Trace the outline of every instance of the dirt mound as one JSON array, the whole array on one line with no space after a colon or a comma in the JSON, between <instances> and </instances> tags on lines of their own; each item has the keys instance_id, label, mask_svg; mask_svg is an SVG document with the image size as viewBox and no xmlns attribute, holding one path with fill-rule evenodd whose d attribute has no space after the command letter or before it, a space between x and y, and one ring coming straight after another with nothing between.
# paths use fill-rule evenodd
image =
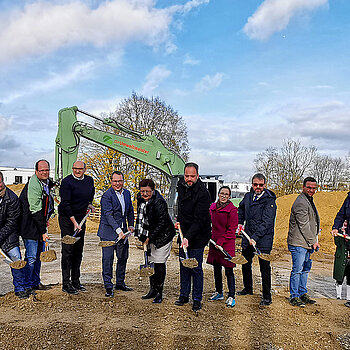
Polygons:
<instances>
[{"instance_id":1,"label":"dirt mound","mask_svg":"<svg viewBox=\"0 0 350 350\"><path fill-rule=\"evenodd\" d=\"M314 201L320 216L320 226L322 230L320 237L321 252L333 254L335 250L335 247L333 238L330 234L334 219L345 199L347 195L347 192L344 191L340 192L317 192L314 196ZM287 237L290 213L292 205L298 195L296 194L292 194L281 197L277 199L277 214L275 232L274 247L279 248L287 249Z\"/></svg>"}]
</instances>

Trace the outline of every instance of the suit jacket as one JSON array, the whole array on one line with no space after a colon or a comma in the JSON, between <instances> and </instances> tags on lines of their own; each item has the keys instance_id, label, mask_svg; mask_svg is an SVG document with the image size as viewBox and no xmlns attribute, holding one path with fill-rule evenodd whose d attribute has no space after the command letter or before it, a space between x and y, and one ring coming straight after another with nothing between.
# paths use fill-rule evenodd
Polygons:
<instances>
[{"instance_id":1,"label":"suit jacket","mask_svg":"<svg viewBox=\"0 0 350 350\"><path fill-rule=\"evenodd\" d=\"M301 193L296 199L292 206L289 225L289 229L287 241L288 244L294 246L302 247L306 249L311 249L313 244L317 242L318 229L320 220L316 209L316 214L309 200L304 193Z\"/></svg>"},{"instance_id":2,"label":"suit jacket","mask_svg":"<svg viewBox=\"0 0 350 350\"><path fill-rule=\"evenodd\" d=\"M131 197L130 193L127 189L123 189L123 193L125 205L125 212L123 216L121 204L113 188L111 187L104 193L101 199L101 216L100 223L97 235L102 239L107 240L116 240L118 235L117 236L116 230L119 226L125 233L128 226L134 226L134 209L132 205Z\"/></svg>"}]
</instances>

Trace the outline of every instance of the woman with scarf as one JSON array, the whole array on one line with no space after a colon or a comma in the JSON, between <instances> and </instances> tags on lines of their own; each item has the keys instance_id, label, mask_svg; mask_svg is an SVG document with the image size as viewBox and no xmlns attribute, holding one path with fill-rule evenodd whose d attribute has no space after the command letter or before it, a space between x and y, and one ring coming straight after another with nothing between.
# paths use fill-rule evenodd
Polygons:
<instances>
[{"instance_id":1,"label":"woman with scarf","mask_svg":"<svg viewBox=\"0 0 350 350\"><path fill-rule=\"evenodd\" d=\"M150 253L149 261L154 264L154 273L150 278L150 289L148 293L142 296L142 299L150 299L154 298L153 303L161 303L164 283L166 272L166 262L170 254L173 238L175 235L175 230L174 225L169 215L166 201L156 189L155 191L155 185L152 179L143 179L139 184L140 191L137 195L137 215L135 233L143 244L146 244Z\"/></svg>"},{"instance_id":2,"label":"woman with scarf","mask_svg":"<svg viewBox=\"0 0 350 350\"><path fill-rule=\"evenodd\" d=\"M235 256L235 232L238 226L238 209L230 202L231 190L227 185L220 188L218 195L218 201L210 206L210 211L212 222L212 240L219 246L223 247L231 256ZM224 254L212 244L210 244L207 262L214 266L214 276L216 292L209 298L209 301L224 300L222 277L222 267L224 267L229 291L228 293L228 297L225 303L227 307L235 307L235 279L233 271L234 264L225 259Z\"/></svg>"}]
</instances>

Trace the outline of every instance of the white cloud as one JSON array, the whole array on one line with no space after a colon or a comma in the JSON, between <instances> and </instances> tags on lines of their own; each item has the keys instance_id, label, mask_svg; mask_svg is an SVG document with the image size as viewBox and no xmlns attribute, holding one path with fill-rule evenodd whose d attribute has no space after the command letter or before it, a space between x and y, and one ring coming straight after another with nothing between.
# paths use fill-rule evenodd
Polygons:
<instances>
[{"instance_id":1,"label":"white cloud","mask_svg":"<svg viewBox=\"0 0 350 350\"><path fill-rule=\"evenodd\" d=\"M10 93L5 96L0 96L0 101L5 104L11 103L12 102L19 98L41 92L47 92L54 89L58 89L68 85L75 81L80 80L84 77L86 78L92 70L94 66L94 62L88 61L90 62L84 62L70 68L64 72L57 73L53 73L48 77L44 79L37 81L33 81L27 86L22 87L17 89L15 93Z\"/></svg>"},{"instance_id":2,"label":"white cloud","mask_svg":"<svg viewBox=\"0 0 350 350\"><path fill-rule=\"evenodd\" d=\"M302 13L314 10L323 5L327 4L329 0L265 0L258 8L254 14L249 18L243 29L247 36L252 39L263 40L268 38L274 33L285 29L289 23L292 17L299 13Z\"/></svg>"},{"instance_id":3,"label":"white cloud","mask_svg":"<svg viewBox=\"0 0 350 350\"><path fill-rule=\"evenodd\" d=\"M207 92L216 88L220 86L225 75L222 73L217 73L213 76L205 75L195 86L195 90L199 92Z\"/></svg>"},{"instance_id":4,"label":"white cloud","mask_svg":"<svg viewBox=\"0 0 350 350\"><path fill-rule=\"evenodd\" d=\"M154 90L156 90L161 82L168 77L171 73L171 71L170 71L163 66L161 65L157 65L150 71L146 77L146 81L143 86L142 89L142 94L148 95L152 94Z\"/></svg>"},{"instance_id":5,"label":"white cloud","mask_svg":"<svg viewBox=\"0 0 350 350\"><path fill-rule=\"evenodd\" d=\"M0 115L0 136L5 133L8 128L10 127L11 123L11 118L7 118L3 116Z\"/></svg>"},{"instance_id":6,"label":"white cloud","mask_svg":"<svg viewBox=\"0 0 350 350\"><path fill-rule=\"evenodd\" d=\"M177 47L169 42L169 27L176 13L184 14L196 7L209 2L209 0L192 0L182 5L165 8L156 8L153 0L118 0L104 1L97 7L90 8L87 3L81 0L73 1L60 1L56 3L47 1L37 0L25 5L21 8L0 15L1 30L0 37L0 62L11 62L16 59L32 56L39 56L50 53L60 48L79 44L83 45L90 44L100 48L112 43L122 45L128 42L138 40L155 47L164 44L167 52L171 52Z\"/></svg>"},{"instance_id":7,"label":"white cloud","mask_svg":"<svg viewBox=\"0 0 350 350\"><path fill-rule=\"evenodd\" d=\"M200 64L200 61L192 57L188 54L186 54L183 62L184 65L191 65L191 66Z\"/></svg>"}]
</instances>

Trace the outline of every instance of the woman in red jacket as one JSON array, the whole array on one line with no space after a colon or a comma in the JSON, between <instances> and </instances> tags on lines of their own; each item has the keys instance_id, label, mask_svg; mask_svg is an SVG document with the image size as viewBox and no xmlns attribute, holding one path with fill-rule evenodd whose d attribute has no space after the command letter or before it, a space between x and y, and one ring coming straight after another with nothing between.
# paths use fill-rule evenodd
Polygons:
<instances>
[{"instance_id":1,"label":"woman in red jacket","mask_svg":"<svg viewBox=\"0 0 350 350\"><path fill-rule=\"evenodd\" d=\"M231 256L235 256L235 234L238 224L238 213L237 209L230 200L231 192L230 188L227 186L220 187L218 201L210 206L210 211L212 222L212 240L216 242L216 244L224 248ZM233 271L234 264L225 259L225 255L212 244L210 243L207 263L212 264L214 268L214 275L216 292L210 297L209 301L224 300L222 277L222 265L225 269L225 274L227 278L227 283L229 290L228 297L226 301L226 306L231 307L235 307L235 279Z\"/></svg>"}]
</instances>

